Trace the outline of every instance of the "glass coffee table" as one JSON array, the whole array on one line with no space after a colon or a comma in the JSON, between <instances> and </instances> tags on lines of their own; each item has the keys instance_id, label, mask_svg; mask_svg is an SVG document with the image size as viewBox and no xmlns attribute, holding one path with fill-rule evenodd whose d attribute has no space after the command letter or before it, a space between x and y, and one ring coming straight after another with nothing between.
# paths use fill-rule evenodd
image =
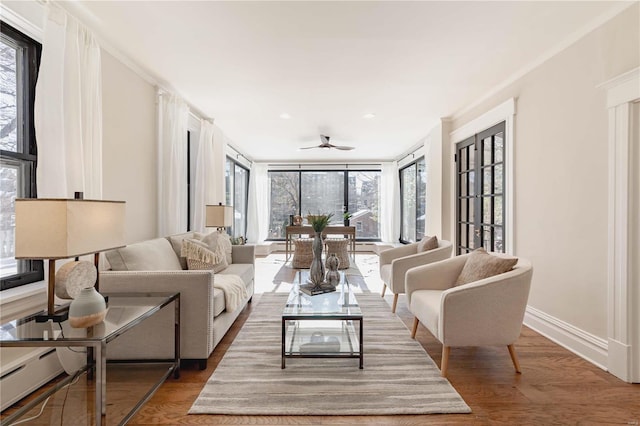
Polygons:
<instances>
[{"instance_id":1,"label":"glass coffee table","mask_svg":"<svg viewBox=\"0 0 640 426\"><path fill-rule=\"evenodd\" d=\"M359 368L363 370L363 316L354 293L350 290L346 275L340 271L341 280L335 292L320 294L312 296L303 293L300 289L300 284L307 284L309 270L302 270L297 272L292 288L282 314L282 359L281 368L285 368L285 358L359 358ZM355 326L356 321L359 326Z\"/></svg>"}]
</instances>

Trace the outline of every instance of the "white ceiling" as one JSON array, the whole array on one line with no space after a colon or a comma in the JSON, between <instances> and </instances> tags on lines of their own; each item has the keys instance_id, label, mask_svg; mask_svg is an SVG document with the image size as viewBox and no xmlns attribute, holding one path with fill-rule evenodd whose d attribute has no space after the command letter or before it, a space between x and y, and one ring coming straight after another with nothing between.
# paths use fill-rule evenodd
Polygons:
<instances>
[{"instance_id":1,"label":"white ceiling","mask_svg":"<svg viewBox=\"0 0 640 426\"><path fill-rule=\"evenodd\" d=\"M451 116L490 92L506 80L542 60L623 6L610 1L564 2L296 2L78 1L66 5L102 38L167 88L174 90L203 115L212 118L240 151L257 161L374 161L399 157L425 137L441 117ZM320 144L319 134L331 135L331 142L355 146L354 151L318 150L298 151L299 147ZM373 119L362 118L364 113L376 113ZM292 116L287 121L279 116L286 112Z\"/></svg>"}]
</instances>

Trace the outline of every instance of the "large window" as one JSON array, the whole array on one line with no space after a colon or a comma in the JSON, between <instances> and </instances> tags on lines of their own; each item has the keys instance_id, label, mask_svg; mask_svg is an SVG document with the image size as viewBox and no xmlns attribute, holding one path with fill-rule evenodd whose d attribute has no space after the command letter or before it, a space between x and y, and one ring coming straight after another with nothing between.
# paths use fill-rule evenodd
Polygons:
<instances>
[{"instance_id":1,"label":"large window","mask_svg":"<svg viewBox=\"0 0 640 426\"><path fill-rule=\"evenodd\" d=\"M425 235L426 205L426 181L425 160L422 158L400 169L401 203L401 241L406 243L419 241Z\"/></svg>"},{"instance_id":2,"label":"large window","mask_svg":"<svg viewBox=\"0 0 640 426\"><path fill-rule=\"evenodd\" d=\"M230 158L227 158L225 176L225 189L226 187L225 204L233 206L234 218L231 234L233 238L246 237L246 227L249 174L249 170Z\"/></svg>"},{"instance_id":3,"label":"large window","mask_svg":"<svg viewBox=\"0 0 640 426\"><path fill-rule=\"evenodd\" d=\"M15 198L31 198L36 196L35 177L37 154L33 116L36 83L41 51L40 44L3 22L0 26L1 33L0 42L0 218L0 289L3 290L43 279L42 261L15 260Z\"/></svg>"},{"instance_id":4,"label":"large window","mask_svg":"<svg viewBox=\"0 0 640 426\"><path fill-rule=\"evenodd\" d=\"M289 223L289 216L298 214L302 215L322 213L334 213L331 225L344 225L343 214L346 210L351 214L350 225L355 226L357 239L362 240L379 240L379 201L381 172L379 170L365 171L335 170L305 170L301 171L269 171L271 194L269 239L285 239L285 228Z\"/></svg>"}]
</instances>

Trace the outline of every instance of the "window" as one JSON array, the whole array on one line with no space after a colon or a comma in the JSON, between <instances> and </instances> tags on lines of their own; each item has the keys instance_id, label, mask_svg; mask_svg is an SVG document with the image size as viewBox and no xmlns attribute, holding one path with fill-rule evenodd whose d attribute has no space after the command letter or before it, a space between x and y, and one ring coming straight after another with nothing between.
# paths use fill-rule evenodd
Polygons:
<instances>
[{"instance_id":1,"label":"window","mask_svg":"<svg viewBox=\"0 0 640 426\"><path fill-rule=\"evenodd\" d=\"M225 176L225 204L233 206L234 216L233 225L231 231L231 236L235 238L241 237L246 237L246 226L248 194L249 176L249 170L230 158L227 158Z\"/></svg>"},{"instance_id":2,"label":"window","mask_svg":"<svg viewBox=\"0 0 640 426\"><path fill-rule=\"evenodd\" d=\"M293 215L300 214L300 172L282 171L269 172L270 184L270 208L269 231L268 237L271 239L285 239L285 228L289 223L289 215Z\"/></svg>"},{"instance_id":3,"label":"window","mask_svg":"<svg viewBox=\"0 0 640 426\"><path fill-rule=\"evenodd\" d=\"M305 170L303 171L269 171L271 194L269 238L278 240L285 238L285 228L289 223L289 216L299 214L303 217L309 213L334 213L331 225L344 225L343 214L346 210L352 214L351 225L356 227L358 240L379 240L379 201L381 172L377 170L365 171L336 170Z\"/></svg>"},{"instance_id":4,"label":"window","mask_svg":"<svg viewBox=\"0 0 640 426\"><path fill-rule=\"evenodd\" d=\"M343 206L345 206L344 193L345 173L342 171L310 171L308 172L302 172L300 183L301 197L300 214L304 216L308 214L327 213L334 213L331 222L332 225L342 225Z\"/></svg>"},{"instance_id":5,"label":"window","mask_svg":"<svg viewBox=\"0 0 640 426\"><path fill-rule=\"evenodd\" d=\"M425 231L426 209L426 180L425 159L421 158L416 161L400 169L401 203L401 241L405 243L416 242L423 238Z\"/></svg>"},{"instance_id":6,"label":"window","mask_svg":"<svg viewBox=\"0 0 640 426\"><path fill-rule=\"evenodd\" d=\"M36 83L42 45L8 25L2 22L0 44L0 215L0 291L44 279L42 261L15 260L15 198L31 198L36 196L36 177L37 152L33 116Z\"/></svg>"},{"instance_id":7,"label":"window","mask_svg":"<svg viewBox=\"0 0 640 426\"><path fill-rule=\"evenodd\" d=\"M504 143L505 123L503 122L456 144L456 254L464 254L482 246L489 251L504 252L504 223L505 209L504 196L505 192L504 169Z\"/></svg>"}]
</instances>

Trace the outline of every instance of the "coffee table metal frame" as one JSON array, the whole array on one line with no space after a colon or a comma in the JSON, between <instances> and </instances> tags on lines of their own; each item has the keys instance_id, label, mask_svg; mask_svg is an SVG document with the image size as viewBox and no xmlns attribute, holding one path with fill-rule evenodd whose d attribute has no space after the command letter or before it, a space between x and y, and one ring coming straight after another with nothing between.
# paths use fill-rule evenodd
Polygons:
<instances>
[{"instance_id":1,"label":"coffee table metal frame","mask_svg":"<svg viewBox=\"0 0 640 426\"><path fill-rule=\"evenodd\" d=\"M363 369L364 350L363 341L363 313L316 312L318 313L289 313L283 312L282 316L281 355L281 367L283 370L286 366L285 358L359 358L359 369ZM357 353L351 352L326 353L314 352L294 353L286 350L287 336L287 322L292 321L324 321L331 320L348 322L349 321L359 321L358 340L358 347L359 349ZM299 271L291 293L297 293L295 297L306 298L321 298L332 293L310 296L300 291L299 286L303 271ZM349 285L345 274L341 272L342 277L340 286L343 286L341 290L349 294ZM355 296L352 295L348 298L355 300ZM354 325L345 323L348 328Z\"/></svg>"},{"instance_id":2,"label":"coffee table metal frame","mask_svg":"<svg viewBox=\"0 0 640 426\"><path fill-rule=\"evenodd\" d=\"M174 318L174 358L163 375L123 419L119 424L126 424L169 376L172 372L175 378L179 378L180 366L180 293L102 293L110 298L110 306L117 307L117 298L139 298L152 297L159 298L158 302L136 318L119 325L107 334L103 335L84 337L55 338L33 337L14 339L0 339L0 347L86 347L88 351L88 363L74 374L67 377L11 415L2 419L1 425L7 425L11 424L46 398L64 387L85 371L95 371L95 425L99 426L103 424L103 418L106 414L106 385L107 343L130 330L171 303L175 301ZM36 313L16 321L18 325L27 324L35 321ZM92 334L93 327L88 327L88 334ZM69 308L67 305L58 311L63 311ZM138 364L145 361L133 361Z\"/></svg>"}]
</instances>

